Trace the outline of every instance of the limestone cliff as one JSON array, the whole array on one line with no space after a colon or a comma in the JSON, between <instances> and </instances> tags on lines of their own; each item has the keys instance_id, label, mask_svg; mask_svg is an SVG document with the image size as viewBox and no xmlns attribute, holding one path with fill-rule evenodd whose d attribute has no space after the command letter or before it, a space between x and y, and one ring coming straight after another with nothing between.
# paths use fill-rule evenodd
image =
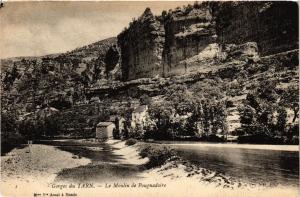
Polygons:
<instances>
[{"instance_id":1,"label":"limestone cliff","mask_svg":"<svg viewBox=\"0 0 300 197\"><path fill-rule=\"evenodd\" d=\"M200 4L190 5L167 12L163 11L162 16L155 17L148 8L138 20L133 21L118 37L118 42L121 49L121 66L124 80L128 80L147 77L179 75L197 71L202 63L206 64L215 57L222 54L228 44L242 45L248 42L256 43L258 55L263 56L282 52L298 48L298 7L296 3L292 2L205 2ZM194 56L197 56L203 59L196 64L188 64L185 60Z\"/></svg>"},{"instance_id":2,"label":"limestone cliff","mask_svg":"<svg viewBox=\"0 0 300 197\"><path fill-rule=\"evenodd\" d=\"M165 16L164 21L164 25L166 33L165 35L164 58L164 76L183 74L187 72L189 65L185 64L179 64L179 62L186 59L196 55L208 47L208 45L216 42L215 22L214 22L211 8L207 3L202 5L192 7L188 5L188 7L171 11Z\"/></svg>"},{"instance_id":3,"label":"limestone cliff","mask_svg":"<svg viewBox=\"0 0 300 197\"><path fill-rule=\"evenodd\" d=\"M277 53L298 48L298 19L299 15L298 10L298 6L296 2L225 2L221 3L215 4L214 9L214 15L216 15L216 28L220 44L227 43L241 44L247 42L257 42L260 55L263 56Z\"/></svg>"},{"instance_id":4,"label":"limestone cliff","mask_svg":"<svg viewBox=\"0 0 300 197\"><path fill-rule=\"evenodd\" d=\"M129 80L137 78L149 77L153 77L157 75L161 75L163 73L162 64L162 51L164 43L164 30L160 20L155 17L151 12L149 8L147 8L140 18L130 23L129 28L124 30L121 34L118 35L118 43L121 49L121 53L122 75L124 80Z\"/></svg>"}]
</instances>

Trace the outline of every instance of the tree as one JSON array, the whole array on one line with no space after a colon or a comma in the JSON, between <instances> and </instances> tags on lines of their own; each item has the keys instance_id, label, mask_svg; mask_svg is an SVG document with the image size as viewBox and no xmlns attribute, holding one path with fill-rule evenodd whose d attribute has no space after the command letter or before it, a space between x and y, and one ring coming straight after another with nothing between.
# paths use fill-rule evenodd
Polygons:
<instances>
[{"instance_id":1,"label":"tree","mask_svg":"<svg viewBox=\"0 0 300 197\"><path fill-rule=\"evenodd\" d=\"M289 86L287 90L285 91L284 92L279 103L279 104L292 109L294 113L293 119L292 122L295 122L296 120L299 116L299 90L298 86L294 85L293 86Z\"/></svg>"},{"instance_id":2,"label":"tree","mask_svg":"<svg viewBox=\"0 0 300 197\"><path fill-rule=\"evenodd\" d=\"M150 8L148 7L147 7L144 12L144 15L152 15L153 17L153 15Z\"/></svg>"},{"instance_id":3,"label":"tree","mask_svg":"<svg viewBox=\"0 0 300 197\"><path fill-rule=\"evenodd\" d=\"M287 114L286 107L293 108L294 112L294 121L297 117L298 110L298 89L294 87L289 87L283 94L279 94L283 90L279 91L276 87L276 81L264 80L250 93L247 94L246 100L243 105L240 109L240 122L242 125L242 130L246 133L252 135L262 135L266 136L270 138L274 138L278 136L278 135L282 137L286 135L287 125L286 126L287 118ZM273 115L278 114L276 122Z\"/></svg>"},{"instance_id":4,"label":"tree","mask_svg":"<svg viewBox=\"0 0 300 197\"><path fill-rule=\"evenodd\" d=\"M19 125L17 121L17 117L16 113L12 110L13 111L1 111L1 155L9 151L24 142L24 137L21 135L20 135L18 131Z\"/></svg>"},{"instance_id":5,"label":"tree","mask_svg":"<svg viewBox=\"0 0 300 197\"><path fill-rule=\"evenodd\" d=\"M151 96L150 98L147 94L143 94L140 98L140 104L143 105L149 105L151 102Z\"/></svg>"},{"instance_id":6,"label":"tree","mask_svg":"<svg viewBox=\"0 0 300 197\"><path fill-rule=\"evenodd\" d=\"M17 131L17 123L16 121L17 117L14 113L10 112L5 112L1 111L1 138L2 140L6 138L8 136L12 134L12 135L16 133Z\"/></svg>"},{"instance_id":7,"label":"tree","mask_svg":"<svg viewBox=\"0 0 300 197\"><path fill-rule=\"evenodd\" d=\"M161 16L162 14L162 16L164 20L167 16L167 14L166 10L163 10Z\"/></svg>"},{"instance_id":8,"label":"tree","mask_svg":"<svg viewBox=\"0 0 300 197\"><path fill-rule=\"evenodd\" d=\"M226 120L227 114L226 109L225 94L222 90L225 88L221 84L222 81L219 77L214 79L207 79L201 82L202 83L197 83L193 86L192 90L194 91L193 96L194 103L192 108L194 112L198 118L196 121L201 123L204 134L207 136L211 134L216 134L220 132L227 135L227 125Z\"/></svg>"},{"instance_id":9,"label":"tree","mask_svg":"<svg viewBox=\"0 0 300 197\"><path fill-rule=\"evenodd\" d=\"M18 71L18 69L16 65L17 64L14 64L11 70L6 72L6 73L3 80L3 86L4 90L10 90L11 87L16 79L21 77L21 76Z\"/></svg>"},{"instance_id":10,"label":"tree","mask_svg":"<svg viewBox=\"0 0 300 197\"><path fill-rule=\"evenodd\" d=\"M255 109L259 109L259 107L260 107L258 102L256 98L252 93L248 93L246 97L247 102L251 107Z\"/></svg>"},{"instance_id":11,"label":"tree","mask_svg":"<svg viewBox=\"0 0 300 197\"><path fill-rule=\"evenodd\" d=\"M275 90L276 90L276 88L277 82L275 81L267 80L263 80L259 85L256 90L256 96L261 99L270 102L276 102L276 100L278 97L278 96Z\"/></svg>"},{"instance_id":12,"label":"tree","mask_svg":"<svg viewBox=\"0 0 300 197\"><path fill-rule=\"evenodd\" d=\"M197 9L201 8L201 2L195 1L193 7Z\"/></svg>"},{"instance_id":13,"label":"tree","mask_svg":"<svg viewBox=\"0 0 300 197\"><path fill-rule=\"evenodd\" d=\"M185 115L190 112L191 112L194 106L193 105L193 96L192 92L189 91L186 86L182 85L175 84L166 88L166 95L165 93L166 101L176 110L175 114L176 113L180 115Z\"/></svg>"},{"instance_id":14,"label":"tree","mask_svg":"<svg viewBox=\"0 0 300 197\"><path fill-rule=\"evenodd\" d=\"M261 108L257 113L257 122L259 126L258 130L255 132L262 132L262 133L272 137L274 137L275 132L272 126L273 112L272 106L267 103L263 103L259 106L261 106Z\"/></svg>"},{"instance_id":15,"label":"tree","mask_svg":"<svg viewBox=\"0 0 300 197\"><path fill-rule=\"evenodd\" d=\"M255 123L255 113L256 113L254 108L249 105L244 105L246 106L241 106L239 107L240 115L240 121L242 125L251 125Z\"/></svg>"},{"instance_id":16,"label":"tree","mask_svg":"<svg viewBox=\"0 0 300 197\"><path fill-rule=\"evenodd\" d=\"M171 103L167 102L163 102L159 103L152 103L149 107L149 116L150 118L154 123L155 124L152 129L155 134L155 136L152 136L158 139L168 139L170 136L168 132L167 132L171 127L171 120L172 116L174 116L175 111Z\"/></svg>"},{"instance_id":17,"label":"tree","mask_svg":"<svg viewBox=\"0 0 300 197\"><path fill-rule=\"evenodd\" d=\"M47 136L51 136L52 137L58 134L59 134L59 133L61 129L61 124L60 119L58 114L54 115L51 115L47 117L45 117L44 124L45 133Z\"/></svg>"},{"instance_id":18,"label":"tree","mask_svg":"<svg viewBox=\"0 0 300 197\"><path fill-rule=\"evenodd\" d=\"M278 107L280 108L276 111L278 111L277 124L277 128L281 135L282 136L286 135L285 129L286 127L287 117L287 113L284 107Z\"/></svg>"},{"instance_id":19,"label":"tree","mask_svg":"<svg viewBox=\"0 0 300 197\"><path fill-rule=\"evenodd\" d=\"M197 136L200 129L206 135L221 133L226 134L227 130L226 118L227 116L226 107L223 94L220 86L212 85L210 84L217 84L216 80L206 80L206 82L199 84L188 89L187 85L177 84L171 85L165 88L165 96L164 101L157 103L152 103L149 107L149 114L151 119L155 124L154 130L157 132L154 134L163 138L172 139L175 137L186 136Z\"/></svg>"},{"instance_id":20,"label":"tree","mask_svg":"<svg viewBox=\"0 0 300 197\"><path fill-rule=\"evenodd\" d=\"M119 139L120 137L120 130L119 119L117 116L114 121L116 127L114 128L113 135L114 139Z\"/></svg>"}]
</instances>

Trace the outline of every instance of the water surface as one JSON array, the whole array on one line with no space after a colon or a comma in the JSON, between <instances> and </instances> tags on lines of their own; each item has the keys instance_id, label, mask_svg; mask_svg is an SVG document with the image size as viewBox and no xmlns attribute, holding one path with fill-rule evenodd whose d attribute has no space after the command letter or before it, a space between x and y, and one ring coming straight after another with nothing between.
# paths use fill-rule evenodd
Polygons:
<instances>
[{"instance_id":1,"label":"water surface","mask_svg":"<svg viewBox=\"0 0 300 197\"><path fill-rule=\"evenodd\" d=\"M242 145L239 149L237 144L234 148L230 147L218 147L201 145L179 144L163 144L173 148L177 151L179 155L193 163L205 168L245 181L249 183L276 186L274 185L294 186L298 187L299 183L299 152L297 151L276 150L268 149L267 144L265 149L251 149L251 144L246 148Z\"/></svg>"}]
</instances>

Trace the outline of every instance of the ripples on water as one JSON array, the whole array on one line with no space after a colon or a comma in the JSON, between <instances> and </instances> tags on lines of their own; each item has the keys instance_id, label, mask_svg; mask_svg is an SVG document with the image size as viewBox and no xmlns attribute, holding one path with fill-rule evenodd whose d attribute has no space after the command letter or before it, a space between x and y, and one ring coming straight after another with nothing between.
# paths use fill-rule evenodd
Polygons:
<instances>
[{"instance_id":1,"label":"ripples on water","mask_svg":"<svg viewBox=\"0 0 300 197\"><path fill-rule=\"evenodd\" d=\"M275 185L296 186L298 187L299 183L299 152L293 151L267 150L238 148L217 147L207 146L187 146L180 144L182 145L168 145L177 150L180 156L204 168L216 171L250 183L255 184L275 186Z\"/></svg>"}]
</instances>

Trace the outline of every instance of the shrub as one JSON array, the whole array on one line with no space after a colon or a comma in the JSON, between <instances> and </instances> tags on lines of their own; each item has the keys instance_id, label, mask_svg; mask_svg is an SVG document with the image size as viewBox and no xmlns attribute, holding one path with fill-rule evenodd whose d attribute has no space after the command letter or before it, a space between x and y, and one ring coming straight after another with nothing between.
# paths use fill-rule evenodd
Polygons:
<instances>
[{"instance_id":1,"label":"shrub","mask_svg":"<svg viewBox=\"0 0 300 197\"><path fill-rule=\"evenodd\" d=\"M259 134L258 134L243 136L239 136L238 139L238 143L244 143L261 144L283 144L283 139L281 138L275 137L271 137L263 133Z\"/></svg>"},{"instance_id":2,"label":"shrub","mask_svg":"<svg viewBox=\"0 0 300 197\"><path fill-rule=\"evenodd\" d=\"M297 145L299 145L299 136L293 136L292 140L291 140L290 144Z\"/></svg>"},{"instance_id":3,"label":"shrub","mask_svg":"<svg viewBox=\"0 0 300 197\"><path fill-rule=\"evenodd\" d=\"M15 113L9 112L5 112L1 111L1 155L3 155L13 149L19 146L26 141L25 137L21 135L20 134L18 131L19 126L17 121L16 120L17 118Z\"/></svg>"},{"instance_id":4,"label":"shrub","mask_svg":"<svg viewBox=\"0 0 300 197\"><path fill-rule=\"evenodd\" d=\"M4 155L13 149L17 147L22 146L20 145L26 142L26 141L24 137L18 133L14 133L10 134L4 138L1 139L1 155Z\"/></svg>"},{"instance_id":5,"label":"shrub","mask_svg":"<svg viewBox=\"0 0 300 197\"><path fill-rule=\"evenodd\" d=\"M225 142L225 141L224 137L218 137L217 135L213 134L207 136L205 135L201 136L200 139L202 141L217 142Z\"/></svg>"},{"instance_id":6,"label":"shrub","mask_svg":"<svg viewBox=\"0 0 300 197\"><path fill-rule=\"evenodd\" d=\"M141 150L140 155L143 158L147 157L149 158L149 162L144 165L148 168L148 169L161 166L166 163L166 161L171 159L173 158L177 158L177 157L174 150L166 147L157 147L149 146Z\"/></svg>"},{"instance_id":7,"label":"shrub","mask_svg":"<svg viewBox=\"0 0 300 197\"><path fill-rule=\"evenodd\" d=\"M150 129L147 129L144 133L143 139L145 140L150 139L154 139L155 133L156 132Z\"/></svg>"},{"instance_id":8,"label":"shrub","mask_svg":"<svg viewBox=\"0 0 300 197\"><path fill-rule=\"evenodd\" d=\"M136 130L128 133L129 138L142 139L143 137L143 131L141 130L137 131L139 130Z\"/></svg>"},{"instance_id":9,"label":"shrub","mask_svg":"<svg viewBox=\"0 0 300 197\"><path fill-rule=\"evenodd\" d=\"M116 139L120 139L120 134L119 130L115 129L113 131L113 138Z\"/></svg>"},{"instance_id":10,"label":"shrub","mask_svg":"<svg viewBox=\"0 0 300 197\"><path fill-rule=\"evenodd\" d=\"M201 3L200 3L196 1L195 0L193 7L197 9L201 8Z\"/></svg>"},{"instance_id":11,"label":"shrub","mask_svg":"<svg viewBox=\"0 0 300 197\"><path fill-rule=\"evenodd\" d=\"M137 143L137 140L132 138L128 139L125 143L125 145L130 146L131 146Z\"/></svg>"}]
</instances>

